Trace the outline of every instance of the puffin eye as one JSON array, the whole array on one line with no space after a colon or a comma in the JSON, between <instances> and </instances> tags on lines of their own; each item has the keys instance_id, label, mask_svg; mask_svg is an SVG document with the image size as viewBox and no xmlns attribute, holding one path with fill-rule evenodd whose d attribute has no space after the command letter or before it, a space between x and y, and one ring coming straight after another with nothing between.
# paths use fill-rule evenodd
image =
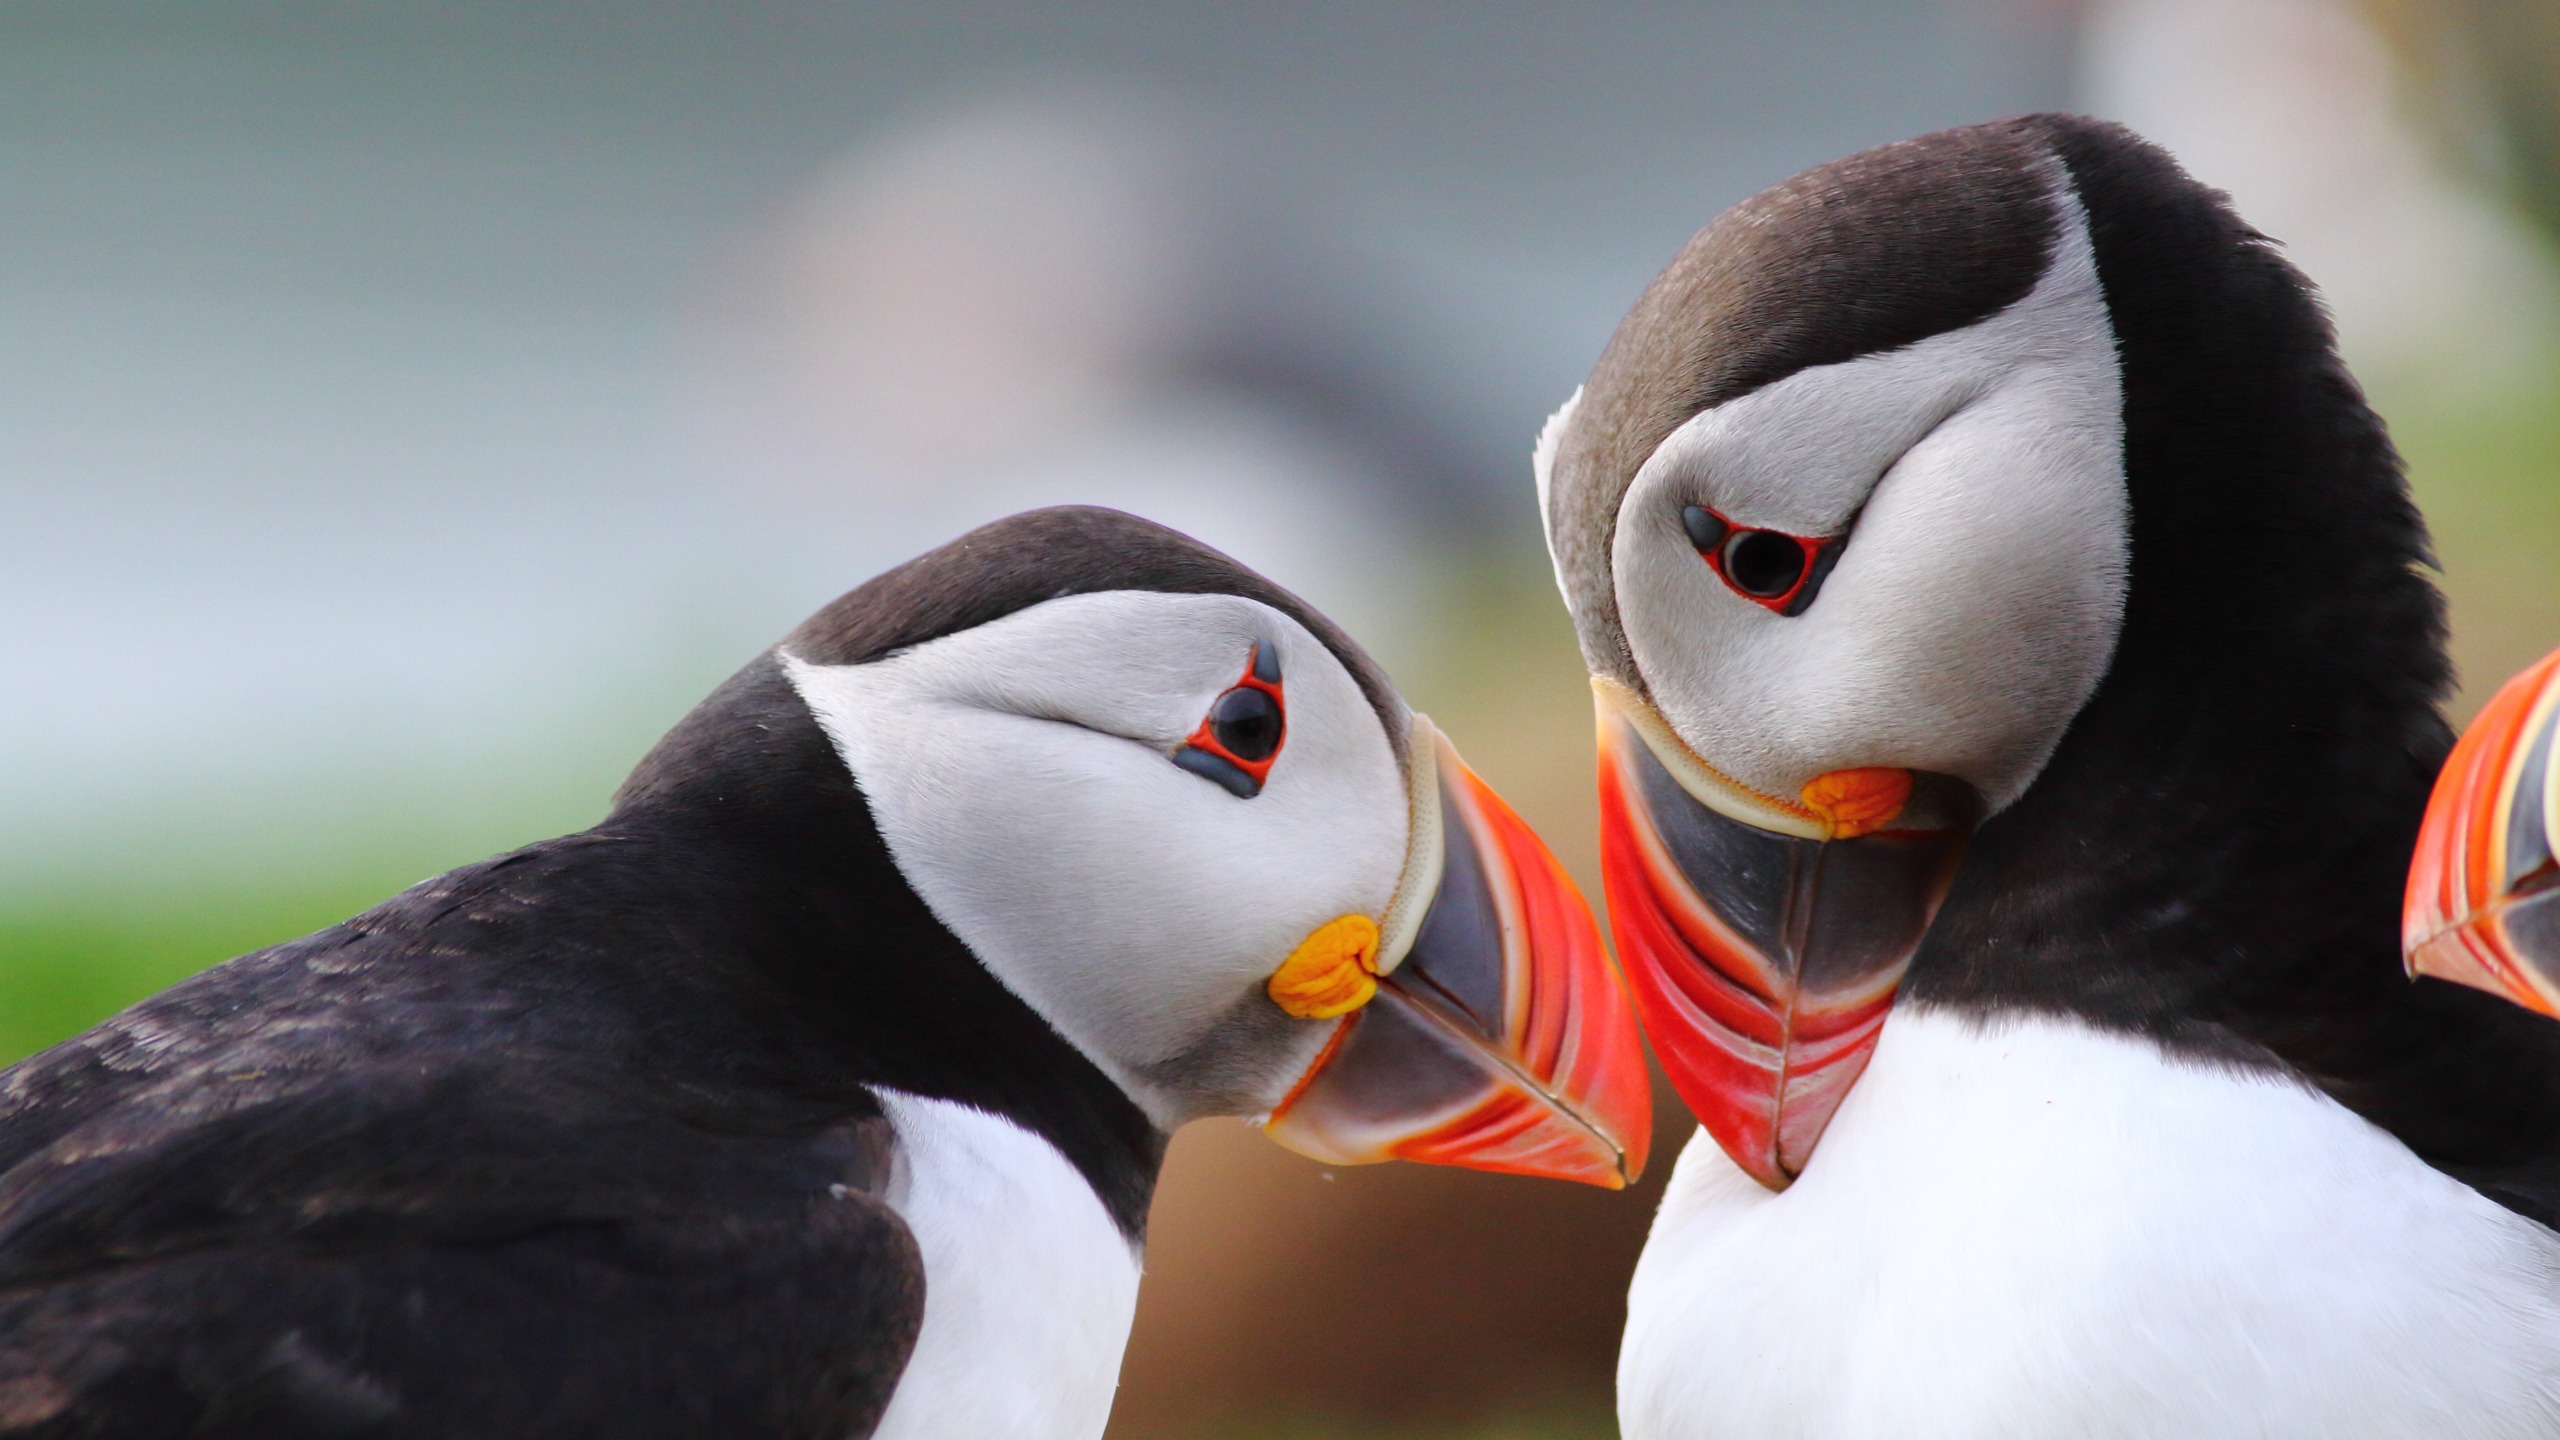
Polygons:
<instances>
[{"instance_id":1,"label":"puffin eye","mask_svg":"<svg viewBox=\"0 0 2560 1440\"><path fill-rule=\"evenodd\" d=\"M1257 642L1239 681L1219 695L1194 733L1171 756L1176 765L1248 800L1258 795L1285 739L1285 700L1276 648Z\"/></svg>"},{"instance_id":2,"label":"puffin eye","mask_svg":"<svg viewBox=\"0 0 2560 1440\"><path fill-rule=\"evenodd\" d=\"M1768 529L1736 526L1725 517L1700 505L1689 505L1681 510L1682 526L1703 559L1732 590L1787 618L1800 615L1811 605L1845 545L1846 535L1810 539Z\"/></svg>"},{"instance_id":3,"label":"puffin eye","mask_svg":"<svg viewBox=\"0 0 2560 1440\"><path fill-rule=\"evenodd\" d=\"M1793 537L1766 530L1741 530L1732 535L1723 546L1723 566L1726 577L1734 587L1755 598L1773 599L1785 596L1803 576L1808 563L1804 547Z\"/></svg>"},{"instance_id":4,"label":"puffin eye","mask_svg":"<svg viewBox=\"0 0 2560 1440\"><path fill-rule=\"evenodd\" d=\"M1277 700L1266 690L1241 684L1225 692L1211 709L1208 725L1212 737L1231 755L1243 761L1266 761L1277 751L1283 733L1283 716Z\"/></svg>"}]
</instances>

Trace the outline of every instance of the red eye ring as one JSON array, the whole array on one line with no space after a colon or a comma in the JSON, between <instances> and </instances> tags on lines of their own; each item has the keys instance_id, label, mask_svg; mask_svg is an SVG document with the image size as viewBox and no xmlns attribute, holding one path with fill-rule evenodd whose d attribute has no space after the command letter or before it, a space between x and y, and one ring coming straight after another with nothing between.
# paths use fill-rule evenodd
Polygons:
<instances>
[{"instance_id":1,"label":"red eye ring","mask_svg":"<svg viewBox=\"0 0 2560 1440\"><path fill-rule=\"evenodd\" d=\"M1845 536L1805 537L1765 528L1738 526L1717 511L1692 504L1682 509L1683 527L1706 563L1735 594L1785 617L1797 616L1810 606L1845 544Z\"/></svg>"},{"instance_id":2,"label":"red eye ring","mask_svg":"<svg viewBox=\"0 0 2560 1440\"><path fill-rule=\"evenodd\" d=\"M1171 757L1178 766L1221 785L1242 799L1258 795L1286 740L1285 699L1276 651L1257 641L1238 682L1221 693L1196 729Z\"/></svg>"}]
</instances>

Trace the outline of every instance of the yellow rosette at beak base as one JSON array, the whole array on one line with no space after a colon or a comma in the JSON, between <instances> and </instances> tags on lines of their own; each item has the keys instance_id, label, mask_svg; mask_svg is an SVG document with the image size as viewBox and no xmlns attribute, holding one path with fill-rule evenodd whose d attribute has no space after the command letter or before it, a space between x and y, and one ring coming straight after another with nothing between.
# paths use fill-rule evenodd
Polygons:
<instances>
[{"instance_id":1,"label":"yellow rosette at beak base","mask_svg":"<svg viewBox=\"0 0 2560 1440\"><path fill-rule=\"evenodd\" d=\"M1327 922L1308 935L1270 977L1265 988L1273 1002L1292 1017L1329 1020L1366 1006L1377 992L1377 957L1380 939L1379 926L1367 916L1352 913Z\"/></svg>"},{"instance_id":2,"label":"yellow rosette at beak base","mask_svg":"<svg viewBox=\"0 0 2560 1440\"><path fill-rule=\"evenodd\" d=\"M1914 789L1912 772L1896 767L1861 767L1828 772L1806 783L1800 791L1803 805L1824 823L1831 839L1855 839L1884 828L1900 816Z\"/></svg>"}]
</instances>

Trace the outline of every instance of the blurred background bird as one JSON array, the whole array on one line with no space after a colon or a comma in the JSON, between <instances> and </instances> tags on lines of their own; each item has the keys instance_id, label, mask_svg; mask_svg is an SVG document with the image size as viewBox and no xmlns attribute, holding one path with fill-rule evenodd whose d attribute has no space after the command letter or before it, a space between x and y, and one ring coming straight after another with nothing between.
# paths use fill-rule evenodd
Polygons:
<instances>
[{"instance_id":1,"label":"blurred background bird","mask_svg":"<svg viewBox=\"0 0 2560 1440\"><path fill-rule=\"evenodd\" d=\"M2560 12L2539 0L1847 0L1804 6L1296 7L1176 17L1139 4L505 6L460 0L376 10L280 3L15 6L0 29L0 1049L24 1055L207 963L320 925L420 875L598 817L615 780L691 699L847 580L1025 505L1090 500L1145 512L1231 551L1346 622L1597 891L1586 689L1537 541L1527 446L1637 292L1704 216L1814 162L1936 127L2054 106L2119 118L2164 143L2324 282L2348 353L2401 443L2439 543L2469 705L2560 637L2560 331ZM1650 1200L1393 1168L1325 1172L1231 1128L1194 1127L1171 1156L1116 1436L1605 1434L1611 1365ZM1307 1384L1306 1336L1325 1336L1326 1384Z\"/></svg>"}]
</instances>

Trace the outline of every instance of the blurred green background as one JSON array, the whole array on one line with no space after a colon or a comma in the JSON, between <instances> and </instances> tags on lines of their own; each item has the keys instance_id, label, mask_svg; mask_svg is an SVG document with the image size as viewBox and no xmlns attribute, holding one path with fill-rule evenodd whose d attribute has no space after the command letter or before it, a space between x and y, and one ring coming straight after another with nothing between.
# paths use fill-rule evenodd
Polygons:
<instances>
[{"instance_id":1,"label":"blurred green background","mask_svg":"<svg viewBox=\"0 0 2560 1440\"><path fill-rule=\"evenodd\" d=\"M1833 0L1802 6L1307 5L1255 15L1130 5L716 5L28 4L0 16L0 1059L26 1055L211 962L330 923L430 873L595 820L620 774L696 697L834 592L982 518L1053 499L1113 502L1194 528L1345 617L1596 893L1585 690L1528 503L1527 444L1654 268L1717 209L1812 162L1936 126L2061 105L2123 118L2174 148L2328 287L2350 356L2394 428L2438 541L2464 685L2458 713L2560 639L2559 12L2544 0ZM1115 1436L1573 1436L1609 1434L1608 1379L1625 1275L1682 1126L1665 1117L1655 1178L1631 1197L1401 1168L1328 1174L1229 1126L1186 1131L1167 1172Z\"/></svg>"}]
</instances>

